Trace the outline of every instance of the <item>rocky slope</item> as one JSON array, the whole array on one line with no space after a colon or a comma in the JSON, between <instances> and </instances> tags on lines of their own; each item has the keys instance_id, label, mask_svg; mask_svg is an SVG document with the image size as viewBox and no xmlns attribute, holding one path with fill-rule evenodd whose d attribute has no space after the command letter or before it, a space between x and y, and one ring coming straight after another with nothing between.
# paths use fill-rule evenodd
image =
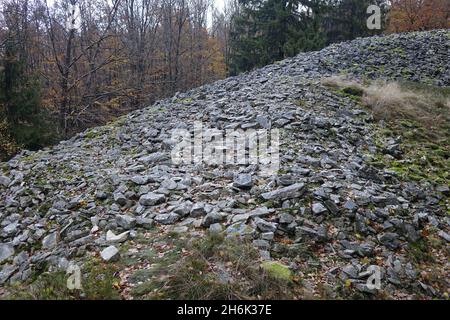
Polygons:
<instances>
[{"instance_id":1,"label":"rocky slope","mask_svg":"<svg viewBox=\"0 0 450 320\"><path fill-rule=\"evenodd\" d=\"M398 145L391 141L375 141L377 126L369 112L352 98L341 95L321 85L321 79L338 74L349 74L362 79L401 79L448 87L450 80L449 58L450 32L446 30L361 39L331 46L319 52L306 53L254 71L180 94L128 115L107 126L92 129L54 147L34 153L25 152L0 166L0 286L28 281L45 268L66 269L70 263L82 263L88 256L101 254L103 259L111 261L139 254L138 239L174 231L188 237L201 237L208 233L220 233L247 238L261 251L261 260L274 259L290 267L315 295L319 283L348 287L366 297L377 296L400 298L419 297L446 297L449 279L448 248L449 241L448 186L436 185L432 181L420 183L401 180L397 174L369 164L374 155L391 150L397 157ZM173 165L170 160L171 130L177 128L191 129L195 120L214 128L281 128L281 169L270 177L260 176L257 166L231 166ZM378 292L367 287L368 268L372 265L380 265L382 287ZM439 271L417 262L410 248L431 252ZM431 232L440 246L422 248L418 245ZM298 246L310 248L308 257L292 254ZM122 287L132 286L122 274Z\"/></svg>"}]
</instances>

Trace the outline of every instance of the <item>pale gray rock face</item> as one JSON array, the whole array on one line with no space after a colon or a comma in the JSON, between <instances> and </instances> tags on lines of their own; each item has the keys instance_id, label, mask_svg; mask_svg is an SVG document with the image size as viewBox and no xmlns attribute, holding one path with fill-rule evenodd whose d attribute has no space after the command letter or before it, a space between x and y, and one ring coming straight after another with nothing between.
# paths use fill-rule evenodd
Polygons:
<instances>
[{"instance_id":1,"label":"pale gray rock face","mask_svg":"<svg viewBox=\"0 0 450 320\"><path fill-rule=\"evenodd\" d=\"M107 262L114 262L120 259L120 253L118 249L114 246L110 246L106 248L100 253L102 259Z\"/></svg>"},{"instance_id":2,"label":"pale gray rock face","mask_svg":"<svg viewBox=\"0 0 450 320\"><path fill-rule=\"evenodd\" d=\"M295 217L290 214L285 213L281 215L279 219L279 223L284 224L289 224L293 222L294 222L295 218Z\"/></svg>"},{"instance_id":3,"label":"pale gray rock face","mask_svg":"<svg viewBox=\"0 0 450 320\"><path fill-rule=\"evenodd\" d=\"M442 238L448 242L450 242L450 235L447 233L441 230L441 231L438 232L438 235Z\"/></svg>"},{"instance_id":4,"label":"pale gray rock face","mask_svg":"<svg viewBox=\"0 0 450 320\"><path fill-rule=\"evenodd\" d=\"M113 233L113 232L109 230L106 235L106 241L109 243L121 243L127 241L129 237L130 231L127 231L117 235Z\"/></svg>"},{"instance_id":5,"label":"pale gray rock face","mask_svg":"<svg viewBox=\"0 0 450 320\"><path fill-rule=\"evenodd\" d=\"M5 176L1 176L0 174L0 185L3 185L4 187L8 187L11 182L11 179Z\"/></svg>"},{"instance_id":6,"label":"pale gray rock face","mask_svg":"<svg viewBox=\"0 0 450 320\"><path fill-rule=\"evenodd\" d=\"M293 185L275 190L270 192L264 193L261 195L264 200L284 200L289 199L298 198L302 196L305 190L305 185L302 183L298 183Z\"/></svg>"},{"instance_id":7,"label":"pale gray rock face","mask_svg":"<svg viewBox=\"0 0 450 320\"><path fill-rule=\"evenodd\" d=\"M16 222L14 223L8 224L7 226L3 228L3 234L5 234L7 236L12 236L16 234L18 230L18 223Z\"/></svg>"},{"instance_id":8,"label":"pale gray rock face","mask_svg":"<svg viewBox=\"0 0 450 320\"><path fill-rule=\"evenodd\" d=\"M277 224L275 223L268 222L262 219L258 218L257 218L255 222L257 227L260 231L264 233L271 232L275 232L277 229Z\"/></svg>"},{"instance_id":9,"label":"pale gray rock face","mask_svg":"<svg viewBox=\"0 0 450 320\"><path fill-rule=\"evenodd\" d=\"M7 280L11 278L12 275L16 272L18 268L16 266L7 264L2 267L0 273L0 285L3 285Z\"/></svg>"},{"instance_id":10,"label":"pale gray rock face","mask_svg":"<svg viewBox=\"0 0 450 320\"><path fill-rule=\"evenodd\" d=\"M304 226L300 226L295 228L295 232L296 236L300 239L304 238L319 242L323 242L327 241L329 237L328 235L327 228L324 226L310 226L312 227Z\"/></svg>"},{"instance_id":11,"label":"pale gray rock face","mask_svg":"<svg viewBox=\"0 0 450 320\"><path fill-rule=\"evenodd\" d=\"M147 183L148 179L148 177L142 176L133 176L131 179L132 182L138 185L145 185Z\"/></svg>"},{"instance_id":12,"label":"pale gray rock face","mask_svg":"<svg viewBox=\"0 0 450 320\"><path fill-rule=\"evenodd\" d=\"M120 256L118 248L110 245L135 245L134 240L149 235L157 237L168 232L175 232L189 239L210 234L245 240L261 252L261 259L281 259L294 263L296 258L309 263L317 258L334 258L337 266L323 272L334 281L332 287L342 286L341 281L351 280L354 289L365 295L374 294L364 286L367 274L367 258L384 257L382 287L395 294L400 287L403 293L417 294L417 281L412 279L422 271L404 252L413 244L421 240L423 231L432 229L443 244L450 242L449 220L442 205L449 193L448 185L409 181L379 165L374 156L404 161L404 146L400 138L380 140L372 114L353 99L323 85L322 79L343 73L358 79L396 79L446 86L450 84L448 57L448 30L369 38L336 44L317 52L304 53L269 66L185 92L132 112L113 125L94 129L96 137L83 132L53 147L37 152L26 152L0 165L0 282L24 281L43 265L66 265L73 259L83 260L89 251L100 252L104 261L116 261ZM280 167L268 175L261 174L261 164L230 164L210 166L204 163L173 164L171 154L176 145L170 133L176 128L192 133L195 121L201 121L204 127L224 131L230 129L266 130L280 128ZM431 283L421 283L419 288L430 298L441 297ZM319 257L312 248L321 249Z\"/></svg>"},{"instance_id":13,"label":"pale gray rock face","mask_svg":"<svg viewBox=\"0 0 450 320\"><path fill-rule=\"evenodd\" d=\"M261 128L266 129L271 129L271 122L269 118L265 116L259 115L256 117L256 121L260 126Z\"/></svg>"},{"instance_id":14,"label":"pale gray rock face","mask_svg":"<svg viewBox=\"0 0 450 320\"><path fill-rule=\"evenodd\" d=\"M223 229L222 225L219 223L214 223L209 226L209 233L213 235L216 235L222 233Z\"/></svg>"},{"instance_id":15,"label":"pale gray rock face","mask_svg":"<svg viewBox=\"0 0 450 320\"><path fill-rule=\"evenodd\" d=\"M137 217L136 220L136 225L144 229L150 230L154 226L154 222L152 219L148 218L141 217Z\"/></svg>"},{"instance_id":16,"label":"pale gray rock face","mask_svg":"<svg viewBox=\"0 0 450 320\"><path fill-rule=\"evenodd\" d=\"M274 211L267 208L268 207L262 206L264 207L258 207L248 212L248 216L253 217L262 217L267 216L273 213Z\"/></svg>"},{"instance_id":17,"label":"pale gray rock face","mask_svg":"<svg viewBox=\"0 0 450 320\"><path fill-rule=\"evenodd\" d=\"M136 225L136 218L132 217L128 215L119 215L116 217L116 221L119 226L126 230L128 230L134 228Z\"/></svg>"},{"instance_id":18,"label":"pale gray rock face","mask_svg":"<svg viewBox=\"0 0 450 320\"><path fill-rule=\"evenodd\" d=\"M207 211L205 203L201 202L197 203L195 203L192 207L190 211L190 216L193 217L199 217L203 216L207 214Z\"/></svg>"},{"instance_id":19,"label":"pale gray rock face","mask_svg":"<svg viewBox=\"0 0 450 320\"><path fill-rule=\"evenodd\" d=\"M399 235L396 233L389 232L382 234L378 235L378 239L380 243L384 245L388 248L393 249L393 250L398 248L400 244L398 240Z\"/></svg>"},{"instance_id":20,"label":"pale gray rock face","mask_svg":"<svg viewBox=\"0 0 450 320\"><path fill-rule=\"evenodd\" d=\"M261 234L261 239L268 241L272 241L274 238L274 232L266 232Z\"/></svg>"},{"instance_id":21,"label":"pale gray rock face","mask_svg":"<svg viewBox=\"0 0 450 320\"><path fill-rule=\"evenodd\" d=\"M344 208L348 210L353 211L357 209L357 204L354 202L350 200L349 200L344 204Z\"/></svg>"},{"instance_id":22,"label":"pale gray rock face","mask_svg":"<svg viewBox=\"0 0 450 320\"><path fill-rule=\"evenodd\" d=\"M173 213L177 214L180 216L184 217L189 215L191 211L193 204L191 201L187 201L177 206L173 211Z\"/></svg>"},{"instance_id":23,"label":"pale gray rock face","mask_svg":"<svg viewBox=\"0 0 450 320\"><path fill-rule=\"evenodd\" d=\"M108 198L108 194L104 191L100 190L98 190L95 195L97 199L102 200L104 200Z\"/></svg>"},{"instance_id":24,"label":"pale gray rock face","mask_svg":"<svg viewBox=\"0 0 450 320\"><path fill-rule=\"evenodd\" d=\"M319 203L313 203L312 208L313 213L317 215L327 212L327 209L323 204Z\"/></svg>"},{"instance_id":25,"label":"pale gray rock face","mask_svg":"<svg viewBox=\"0 0 450 320\"><path fill-rule=\"evenodd\" d=\"M14 255L14 248L12 245L8 244L0 244L0 263L2 263L10 258Z\"/></svg>"},{"instance_id":26,"label":"pale gray rock face","mask_svg":"<svg viewBox=\"0 0 450 320\"><path fill-rule=\"evenodd\" d=\"M156 163L161 162L168 159L168 157L165 153L157 152L156 152L140 159L141 162L147 164L152 164Z\"/></svg>"},{"instance_id":27,"label":"pale gray rock face","mask_svg":"<svg viewBox=\"0 0 450 320\"><path fill-rule=\"evenodd\" d=\"M270 249L270 243L268 241L264 240L254 240L253 243L254 246L259 249L267 251Z\"/></svg>"},{"instance_id":28,"label":"pale gray rock face","mask_svg":"<svg viewBox=\"0 0 450 320\"><path fill-rule=\"evenodd\" d=\"M229 237L236 238L242 238L246 239L255 237L256 229L244 223L236 223L231 225L225 230L225 232Z\"/></svg>"},{"instance_id":29,"label":"pale gray rock face","mask_svg":"<svg viewBox=\"0 0 450 320\"><path fill-rule=\"evenodd\" d=\"M163 194L151 193L147 193L149 194L142 195L139 200L139 203L144 206L153 206L161 203L165 201L165 197Z\"/></svg>"},{"instance_id":30,"label":"pale gray rock face","mask_svg":"<svg viewBox=\"0 0 450 320\"><path fill-rule=\"evenodd\" d=\"M253 182L252 177L250 174L240 174L236 176L234 180L233 185L234 186L241 189L249 189L253 186Z\"/></svg>"},{"instance_id":31,"label":"pale gray rock face","mask_svg":"<svg viewBox=\"0 0 450 320\"><path fill-rule=\"evenodd\" d=\"M114 197L114 201L120 205L125 205L127 201L127 198L121 193L116 193L112 196Z\"/></svg>"},{"instance_id":32,"label":"pale gray rock face","mask_svg":"<svg viewBox=\"0 0 450 320\"><path fill-rule=\"evenodd\" d=\"M157 223L165 225L169 225L173 224L180 219L180 216L174 213L169 213L167 214L160 214L156 215L154 219Z\"/></svg>"},{"instance_id":33,"label":"pale gray rock face","mask_svg":"<svg viewBox=\"0 0 450 320\"><path fill-rule=\"evenodd\" d=\"M222 222L226 217L225 215L219 212L214 211L209 213L204 217L202 224L204 227L208 227L212 225L213 224Z\"/></svg>"},{"instance_id":34,"label":"pale gray rock face","mask_svg":"<svg viewBox=\"0 0 450 320\"><path fill-rule=\"evenodd\" d=\"M58 242L58 233L56 232L54 232L50 234L46 236L45 236L42 242L42 247L45 249L52 249L56 247Z\"/></svg>"}]
</instances>

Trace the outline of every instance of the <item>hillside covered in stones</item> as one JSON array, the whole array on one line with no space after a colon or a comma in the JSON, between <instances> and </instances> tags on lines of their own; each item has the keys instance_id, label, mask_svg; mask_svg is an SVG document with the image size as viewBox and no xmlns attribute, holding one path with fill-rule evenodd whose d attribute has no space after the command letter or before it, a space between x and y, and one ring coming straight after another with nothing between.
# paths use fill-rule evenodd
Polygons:
<instances>
[{"instance_id":1,"label":"hillside covered in stones","mask_svg":"<svg viewBox=\"0 0 450 320\"><path fill-rule=\"evenodd\" d=\"M413 180L375 160L388 158L404 164L406 151L401 139L385 137L381 132L385 125L375 120L370 111L353 95L325 86L322 81L332 76L342 75L365 82L377 79L409 81L442 89L450 85L449 57L450 33L446 30L360 39L334 45L317 52L305 53L260 69L182 93L132 113L107 126L91 129L53 147L37 152L24 152L0 166L0 296L8 297L14 286L29 285L48 272L64 272L72 264L80 265L82 270L110 270L114 288L122 298L173 298L166 289L175 277L170 270L184 270L178 263L193 255L191 241L218 238L236 238L254 248L257 255L249 255L249 268L286 280L285 288L275 282L280 294L264 295L251 284L255 277L246 277L229 256L216 253L202 254L202 276L195 278L196 268L190 268L185 282L197 280L212 292L219 286L221 294L206 296L202 298L394 298L448 298L449 283L448 244L450 240L448 169L449 144L437 146L444 161L438 178ZM192 130L194 121L202 121L204 126L221 129L281 129L280 170L270 177L259 175L257 165L239 166L173 165L170 156L174 143L171 139L171 130L179 128ZM381 268L381 289L373 289L366 287L371 265ZM245 283L236 294L236 283ZM217 246L226 251L226 241Z\"/></svg>"}]
</instances>

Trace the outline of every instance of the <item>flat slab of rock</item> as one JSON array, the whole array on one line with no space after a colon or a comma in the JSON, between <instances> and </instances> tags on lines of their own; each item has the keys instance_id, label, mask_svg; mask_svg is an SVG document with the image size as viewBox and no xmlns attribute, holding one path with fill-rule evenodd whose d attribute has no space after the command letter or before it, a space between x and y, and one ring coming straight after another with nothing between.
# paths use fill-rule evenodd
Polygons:
<instances>
[{"instance_id":1,"label":"flat slab of rock","mask_svg":"<svg viewBox=\"0 0 450 320\"><path fill-rule=\"evenodd\" d=\"M251 175L249 174L238 174L234 179L233 186L240 189L251 189L253 185L253 180Z\"/></svg>"},{"instance_id":2,"label":"flat slab of rock","mask_svg":"<svg viewBox=\"0 0 450 320\"><path fill-rule=\"evenodd\" d=\"M287 187L275 190L270 192L264 193L260 196L265 200L267 201L274 200L285 200L289 199L298 198L302 196L306 190L305 185L306 184L301 183L297 183Z\"/></svg>"},{"instance_id":3,"label":"flat slab of rock","mask_svg":"<svg viewBox=\"0 0 450 320\"><path fill-rule=\"evenodd\" d=\"M269 232L275 232L277 229L277 224L275 223L269 222L259 218L258 218L254 220L257 227L260 231L264 233Z\"/></svg>"},{"instance_id":4,"label":"flat slab of rock","mask_svg":"<svg viewBox=\"0 0 450 320\"><path fill-rule=\"evenodd\" d=\"M113 197L115 202L122 206L126 204L127 200L127 199L122 193L118 192L119 193L114 193Z\"/></svg>"},{"instance_id":5,"label":"flat slab of rock","mask_svg":"<svg viewBox=\"0 0 450 320\"><path fill-rule=\"evenodd\" d=\"M183 203L174 208L173 213L177 214L182 217L188 216L190 214L193 204L192 202L188 201L187 201Z\"/></svg>"},{"instance_id":6,"label":"flat slab of rock","mask_svg":"<svg viewBox=\"0 0 450 320\"><path fill-rule=\"evenodd\" d=\"M0 244L0 263L4 262L5 261L14 255L14 248L12 245L8 244Z\"/></svg>"},{"instance_id":7,"label":"flat slab of rock","mask_svg":"<svg viewBox=\"0 0 450 320\"><path fill-rule=\"evenodd\" d=\"M2 285L7 282L10 277L17 271L18 267L13 265L4 265L0 272L0 285Z\"/></svg>"},{"instance_id":8,"label":"flat slab of rock","mask_svg":"<svg viewBox=\"0 0 450 320\"><path fill-rule=\"evenodd\" d=\"M45 237L42 242L42 247L45 249L50 249L55 248L58 242L58 234L57 232L53 232Z\"/></svg>"},{"instance_id":9,"label":"flat slab of rock","mask_svg":"<svg viewBox=\"0 0 450 320\"><path fill-rule=\"evenodd\" d=\"M142 195L139 200L139 203L144 206L153 206L164 202L165 201L165 197L163 194L151 193L147 193L149 194Z\"/></svg>"},{"instance_id":10,"label":"flat slab of rock","mask_svg":"<svg viewBox=\"0 0 450 320\"><path fill-rule=\"evenodd\" d=\"M205 215L208 213L206 207L205 203L201 202L198 202L193 205L190 212L190 216L193 217L200 217Z\"/></svg>"},{"instance_id":11,"label":"flat slab of rock","mask_svg":"<svg viewBox=\"0 0 450 320\"><path fill-rule=\"evenodd\" d=\"M220 234L223 230L222 225L219 223L214 223L209 226L209 233L213 235Z\"/></svg>"},{"instance_id":12,"label":"flat slab of rock","mask_svg":"<svg viewBox=\"0 0 450 320\"><path fill-rule=\"evenodd\" d=\"M145 185L148 181L148 177L146 176L142 176L136 175L138 176L133 176L131 179L132 182L138 185Z\"/></svg>"},{"instance_id":13,"label":"flat slab of rock","mask_svg":"<svg viewBox=\"0 0 450 320\"><path fill-rule=\"evenodd\" d=\"M226 217L225 215L219 212L213 211L212 211L205 216L202 222L202 225L205 227L209 227L210 225L218 223L223 221Z\"/></svg>"},{"instance_id":14,"label":"flat slab of rock","mask_svg":"<svg viewBox=\"0 0 450 320\"><path fill-rule=\"evenodd\" d=\"M168 157L166 154L159 152L157 152L141 158L139 160L144 163L147 164L151 164L163 161L168 159Z\"/></svg>"},{"instance_id":15,"label":"flat slab of rock","mask_svg":"<svg viewBox=\"0 0 450 320\"><path fill-rule=\"evenodd\" d=\"M313 203L312 208L312 212L316 215L318 215L324 213L328 211L326 207L321 203Z\"/></svg>"},{"instance_id":16,"label":"flat slab of rock","mask_svg":"<svg viewBox=\"0 0 450 320\"><path fill-rule=\"evenodd\" d=\"M120 254L118 249L114 246L110 246L106 248L100 253L102 259L107 262L112 262L116 261L120 258Z\"/></svg>"},{"instance_id":17,"label":"flat slab of rock","mask_svg":"<svg viewBox=\"0 0 450 320\"><path fill-rule=\"evenodd\" d=\"M11 179L5 176L1 176L0 174L0 185L1 185L5 187L9 187L7 186L11 183Z\"/></svg>"},{"instance_id":18,"label":"flat slab of rock","mask_svg":"<svg viewBox=\"0 0 450 320\"><path fill-rule=\"evenodd\" d=\"M127 231L122 233L118 235L114 234L113 232L109 230L106 235L106 241L110 243L120 243L124 242L128 239L130 232L131 231Z\"/></svg>"},{"instance_id":19,"label":"flat slab of rock","mask_svg":"<svg viewBox=\"0 0 450 320\"><path fill-rule=\"evenodd\" d=\"M159 215L155 216L154 221L160 224L167 225L173 224L179 220L180 218L180 216L174 213L170 213L166 214L157 214Z\"/></svg>"},{"instance_id":20,"label":"flat slab of rock","mask_svg":"<svg viewBox=\"0 0 450 320\"><path fill-rule=\"evenodd\" d=\"M247 213L250 217L262 217L267 216L273 213L274 211L273 209L269 209L266 207L259 207L252 210Z\"/></svg>"},{"instance_id":21,"label":"flat slab of rock","mask_svg":"<svg viewBox=\"0 0 450 320\"><path fill-rule=\"evenodd\" d=\"M137 217L136 220L136 222L137 226L138 226L145 229L151 229L153 227L154 223L153 219L141 217Z\"/></svg>"},{"instance_id":22,"label":"flat slab of rock","mask_svg":"<svg viewBox=\"0 0 450 320\"><path fill-rule=\"evenodd\" d=\"M124 229L128 230L134 228L136 225L136 220L135 218L128 215L119 215L116 217L116 221L118 225Z\"/></svg>"}]
</instances>

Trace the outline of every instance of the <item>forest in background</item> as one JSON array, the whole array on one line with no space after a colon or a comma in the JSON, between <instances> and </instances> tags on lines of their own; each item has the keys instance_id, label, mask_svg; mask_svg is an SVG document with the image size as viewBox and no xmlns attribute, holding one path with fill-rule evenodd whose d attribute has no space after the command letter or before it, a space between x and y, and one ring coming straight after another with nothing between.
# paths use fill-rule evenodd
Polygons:
<instances>
[{"instance_id":1,"label":"forest in background","mask_svg":"<svg viewBox=\"0 0 450 320\"><path fill-rule=\"evenodd\" d=\"M215 10L213 0L56 0L52 5L44 0L4 0L0 5L0 160L6 160L22 149L36 150L67 138L89 127L103 124L130 111L150 104L159 99L233 75L253 69L303 52L320 49L329 44L375 34L448 28L450 0L228 0L223 11ZM382 29L370 31L367 26L367 7L374 4L382 8Z\"/></svg>"}]
</instances>

